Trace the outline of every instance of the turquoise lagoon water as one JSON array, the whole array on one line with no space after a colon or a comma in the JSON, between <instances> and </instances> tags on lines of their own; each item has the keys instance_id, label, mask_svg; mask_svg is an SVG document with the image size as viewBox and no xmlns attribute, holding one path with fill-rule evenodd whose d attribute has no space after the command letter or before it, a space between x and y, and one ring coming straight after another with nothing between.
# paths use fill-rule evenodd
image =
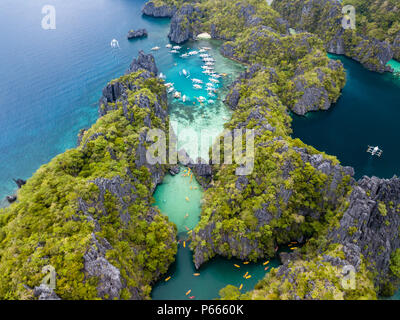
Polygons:
<instances>
[{"instance_id":1,"label":"turquoise lagoon water","mask_svg":"<svg viewBox=\"0 0 400 320\"><path fill-rule=\"evenodd\" d=\"M156 201L155 205L177 225L179 234L178 252L175 261L166 274L153 288L152 298L158 300L176 300L193 298L194 299L213 299L218 297L218 291L229 284L239 286L243 283L242 293L253 289L256 283L263 278L270 268L280 266L277 259L271 260L266 271L262 262L244 265L242 261L235 259L214 258L196 271L194 266L192 256L187 239L187 230L195 227L198 222L201 210L200 204L203 191L194 178L191 181L190 176L186 176L183 167L181 173L173 177L168 174L163 183L157 189L154 195ZM246 279L242 276L247 272L251 275L251 279ZM185 294L191 289L190 295ZM240 268L234 267L236 263ZM195 276L198 272L200 276ZM164 281L170 277L169 281Z\"/></svg>"},{"instance_id":2,"label":"turquoise lagoon water","mask_svg":"<svg viewBox=\"0 0 400 320\"><path fill-rule=\"evenodd\" d=\"M212 141L223 129L223 124L229 120L230 112L223 103L228 86L243 68L232 61L222 57L218 52L219 42L212 41L190 42L181 49L179 54L171 54L165 46L156 52L166 59L173 59L169 63L172 68L160 71L165 74L167 83L174 83L174 88L191 101L184 102L180 99L175 99L172 92L169 96L170 116L172 121L177 123L178 147L184 147L193 159L200 155L203 159L208 159L208 151ZM241 261L234 259L214 258L199 269L195 269L189 245L187 232L195 227L199 220L201 209L201 201L203 192L200 185L182 168L180 174L173 177L168 175L154 193L155 205L177 225L179 244L175 263L170 268L167 274L153 288L152 295L153 299L196 299L213 299L218 297L219 290L229 284L239 286L243 284L243 292L253 289L256 283L264 277L266 272L262 262L244 265ZM206 90L197 90L193 88L191 78L202 80L204 85L210 78L202 73L202 61L197 55L189 58L181 58L181 54L195 50L204 46L211 47L208 54L216 59L215 71L219 73L226 73L225 77L220 78L220 82L214 102L200 104L195 97L203 96L208 98ZM279 260L272 260L268 266L275 267L279 265ZM182 73L183 68L190 73L190 78L186 78ZM243 275L247 272L251 275L251 279L244 279ZM203 136L208 138L201 142ZM239 269L234 264L241 265ZM191 294L185 294L191 289ZM200 272L199 276L193 275Z\"/></svg>"}]
</instances>

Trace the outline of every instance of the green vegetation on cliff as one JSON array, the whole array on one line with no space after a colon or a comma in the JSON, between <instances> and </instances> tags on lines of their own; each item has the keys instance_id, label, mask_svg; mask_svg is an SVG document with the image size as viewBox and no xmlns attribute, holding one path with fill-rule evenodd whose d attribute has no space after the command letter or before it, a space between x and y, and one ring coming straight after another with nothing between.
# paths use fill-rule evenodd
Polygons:
<instances>
[{"instance_id":1,"label":"green vegetation on cliff","mask_svg":"<svg viewBox=\"0 0 400 320\"><path fill-rule=\"evenodd\" d=\"M114 80L135 90L129 90L125 107L118 101L114 109L102 117L85 133L79 146L56 157L49 163L41 167L18 193L18 202L0 212L0 299L33 299L32 288L39 286L44 276L42 268L48 265L54 266L57 277L55 293L62 299L90 299L99 298L148 299L151 289L150 284L166 271L177 250L175 226L151 206L154 183L149 168L137 165L140 133L149 129L144 118L150 116L153 125L168 130L168 125L160 120L156 113L154 105L158 103L166 110L167 104L162 98L165 88L159 79L142 77L143 70ZM148 100L148 108L142 106L142 102ZM165 168L153 168L163 174Z\"/></svg>"}]
</instances>

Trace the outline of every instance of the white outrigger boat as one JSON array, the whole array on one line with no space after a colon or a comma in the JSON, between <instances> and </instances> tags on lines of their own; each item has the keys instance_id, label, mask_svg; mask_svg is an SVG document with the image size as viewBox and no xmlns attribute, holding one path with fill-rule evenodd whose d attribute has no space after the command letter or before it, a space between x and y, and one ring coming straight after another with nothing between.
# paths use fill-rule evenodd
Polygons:
<instances>
[{"instance_id":1,"label":"white outrigger boat","mask_svg":"<svg viewBox=\"0 0 400 320\"><path fill-rule=\"evenodd\" d=\"M378 148L380 147L376 146L375 147L371 146L368 146L367 152L370 153L372 154L370 155L375 155L379 157L381 157L381 156L383 152L384 151Z\"/></svg>"},{"instance_id":2,"label":"white outrigger boat","mask_svg":"<svg viewBox=\"0 0 400 320\"><path fill-rule=\"evenodd\" d=\"M155 51L161 50L160 49L160 47L156 46L157 47L154 47L150 50Z\"/></svg>"}]
</instances>

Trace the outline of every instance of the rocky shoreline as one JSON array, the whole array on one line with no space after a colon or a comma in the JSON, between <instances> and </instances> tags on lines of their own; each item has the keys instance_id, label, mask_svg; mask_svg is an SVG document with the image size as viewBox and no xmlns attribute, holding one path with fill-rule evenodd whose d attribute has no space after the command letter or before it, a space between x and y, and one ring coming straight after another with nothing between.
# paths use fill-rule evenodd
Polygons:
<instances>
[{"instance_id":1,"label":"rocky shoreline","mask_svg":"<svg viewBox=\"0 0 400 320\"><path fill-rule=\"evenodd\" d=\"M104 89L99 104L99 119L91 128L81 131L77 148L66 151L38 170L27 182L16 180L17 186L23 186L18 193L18 200L9 207L2 210L1 215L10 219L1 221L0 269L3 276L0 281L0 297L39 299L149 299L152 284L165 272L173 261L177 250L176 229L158 210L152 207L152 193L169 169L169 166L151 165L146 161L146 132L155 126L168 131L168 116L167 95L164 85L157 77L157 69L153 56L139 52L138 58L134 59L125 75L110 82ZM42 268L51 265L57 274L57 285L55 290L39 284L43 277ZM10 238L18 240L19 254L15 253L15 241L10 242ZM9 280L11 269L16 282ZM29 234L21 230L29 226Z\"/></svg>"}]
</instances>

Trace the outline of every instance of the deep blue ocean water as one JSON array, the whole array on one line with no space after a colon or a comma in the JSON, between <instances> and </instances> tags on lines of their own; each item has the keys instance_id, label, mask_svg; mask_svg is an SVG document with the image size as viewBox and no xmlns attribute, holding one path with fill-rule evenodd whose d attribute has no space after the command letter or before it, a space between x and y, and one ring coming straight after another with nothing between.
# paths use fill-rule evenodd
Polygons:
<instances>
[{"instance_id":1,"label":"deep blue ocean water","mask_svg":"<svg viewBox=\"0 0 400 320\"><path fill-rule=\"evenodd\" d=\"M1 0L0 5L0 39L1 43L0 58L1 63L0 70L0 200L17 188L11 178L28 178L42 165L58 154L76 145L77 135L80 129L91 125L97 118L97 105L102 89L110 80L123 74L140 49L149 52L154 43L165 42L170 20L142 17L140 11L145 0L108 0L88 1L70 0L66 1L56 0ZM48 4L56 8L56 30L43 30L41 26L42 14L42 7ZM125 38L129 30L145 27L149 32L149 39L129 41ZM112 49L110 43L113 38L119 40L120 49Z\"/></svg>"}]
</instances>

